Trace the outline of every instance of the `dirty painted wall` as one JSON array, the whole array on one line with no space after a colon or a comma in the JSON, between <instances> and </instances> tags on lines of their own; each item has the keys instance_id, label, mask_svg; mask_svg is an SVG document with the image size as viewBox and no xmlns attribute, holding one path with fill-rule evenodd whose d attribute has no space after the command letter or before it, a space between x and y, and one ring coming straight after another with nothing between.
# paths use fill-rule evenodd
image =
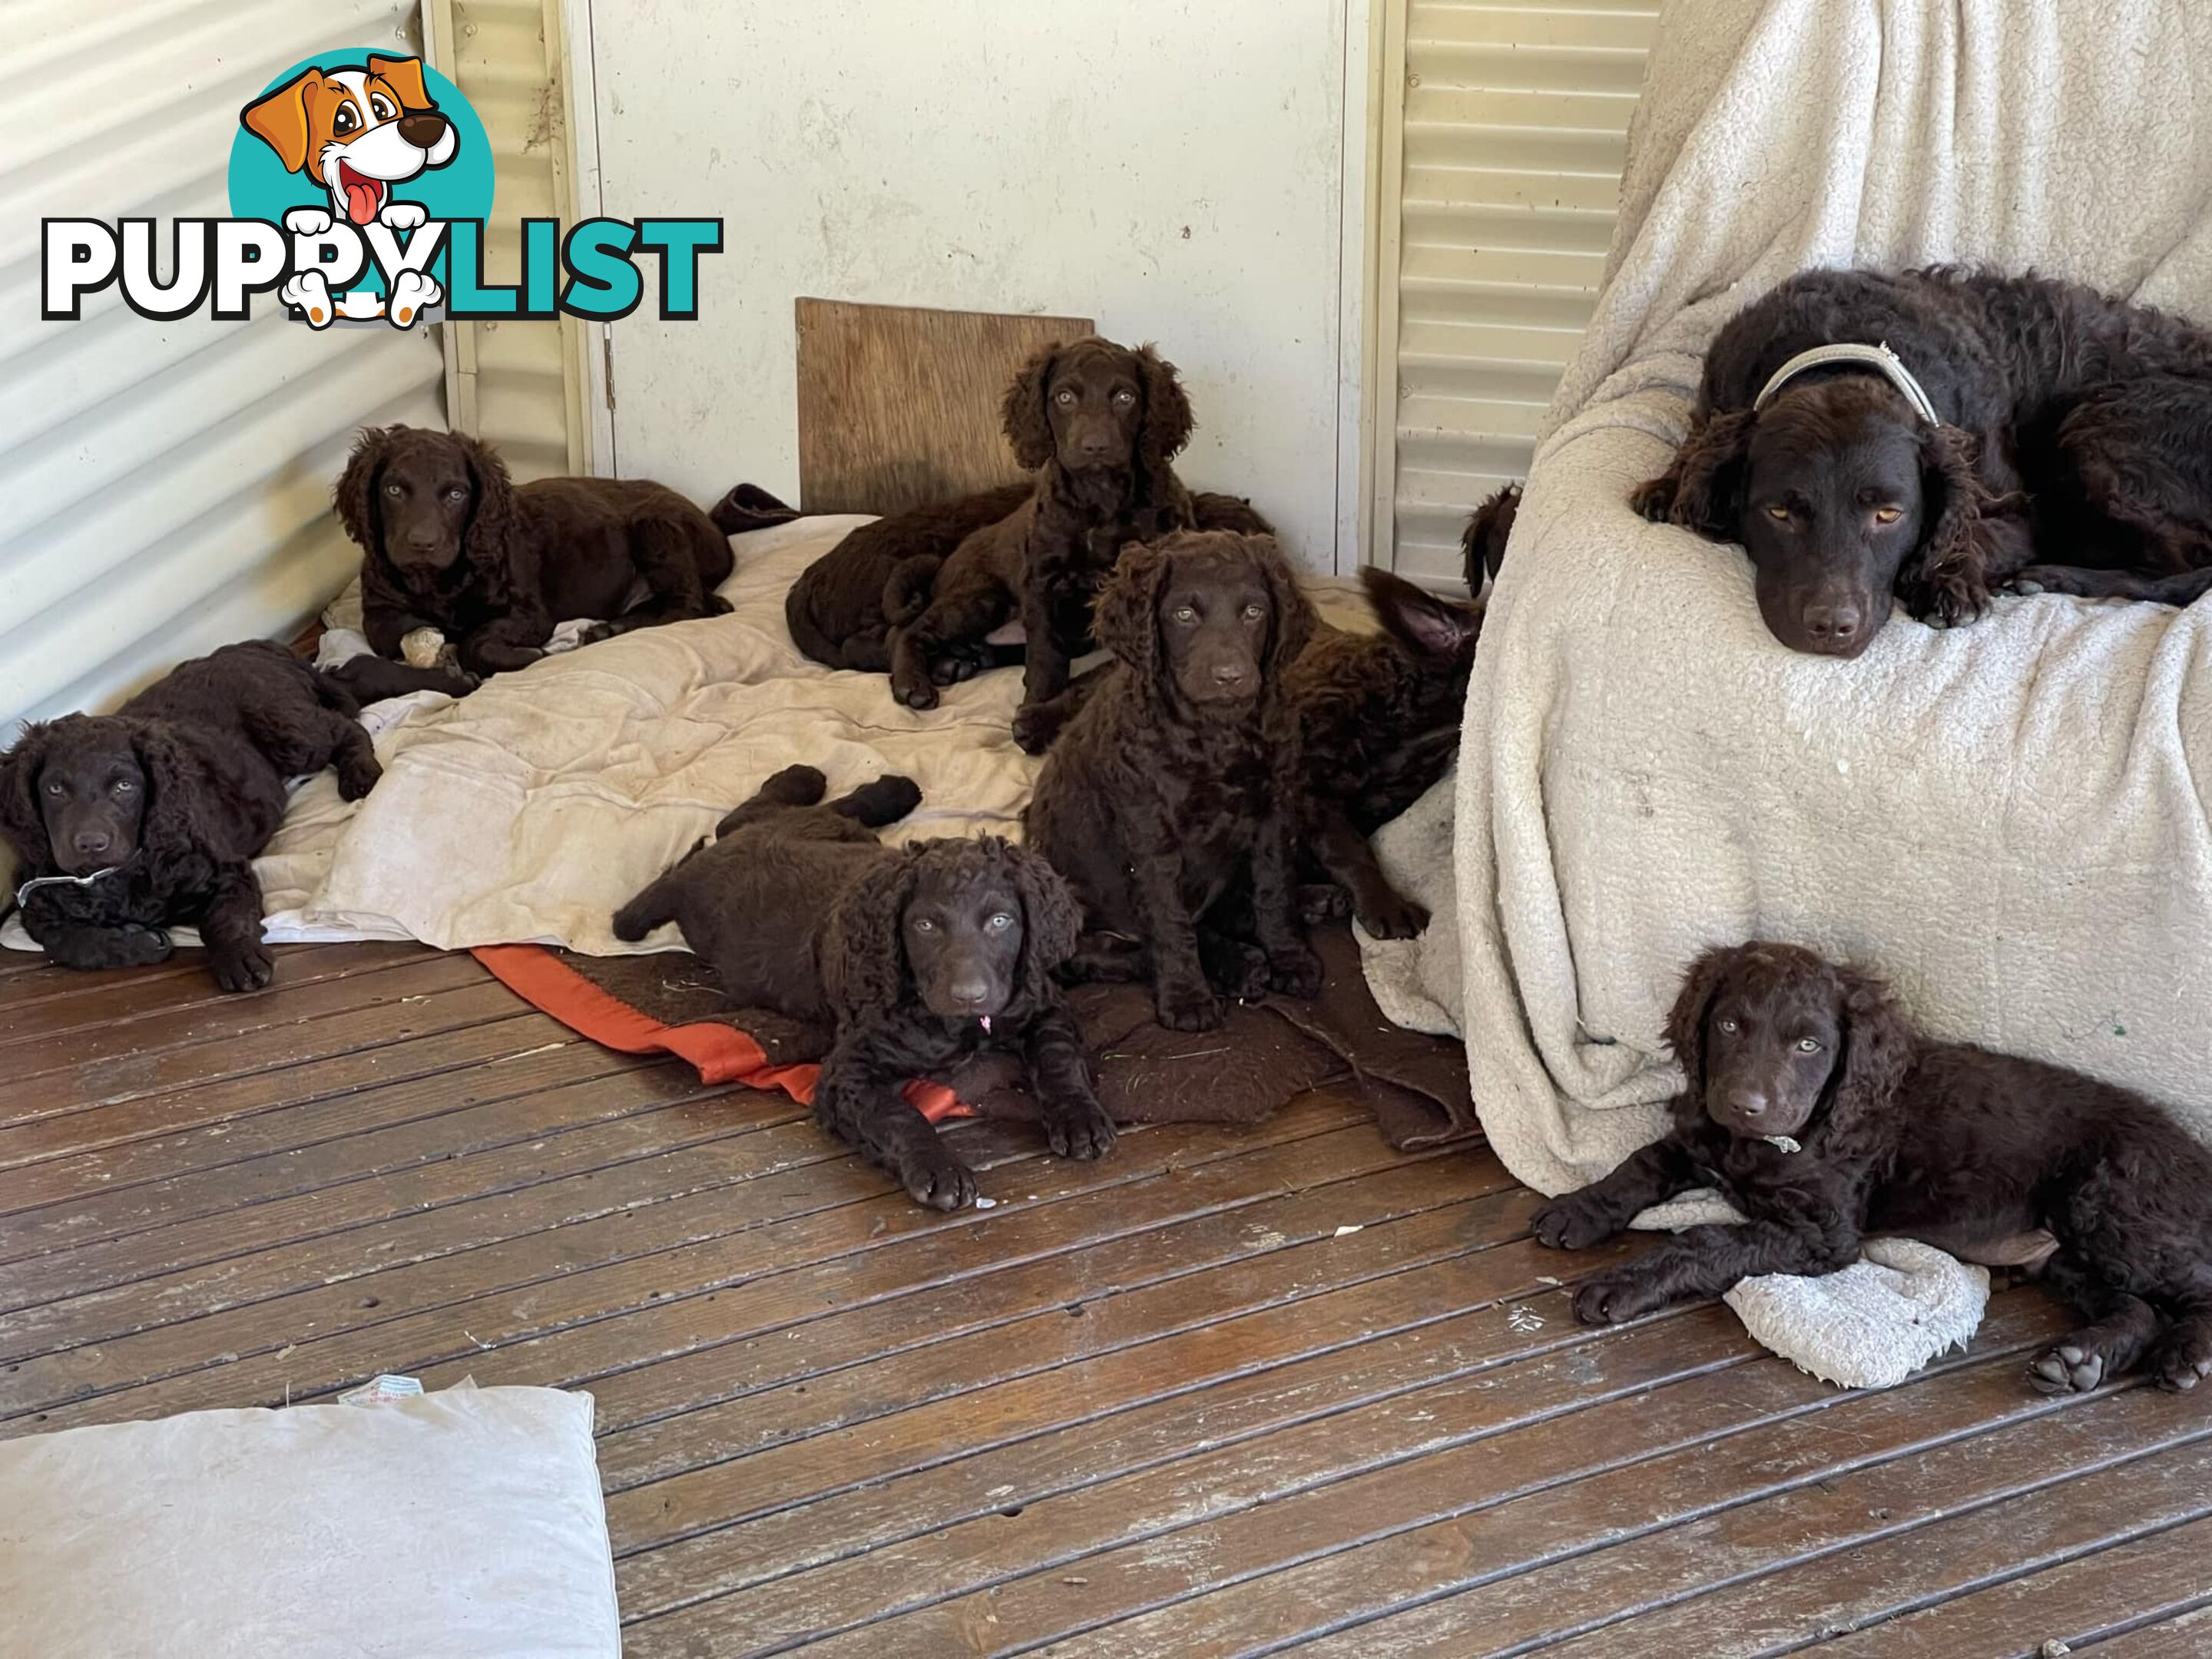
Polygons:
<instances>
[{"instance_id":1,"label":"dirty painted wall","mask_svg":"<svg viewBox=\"0 0 2212 1659\"><path fill-rule=\"evenodd\" d=\"M1359 202L1352 202L1351 262L1344 260L1346 70L1363 99L1367 7L1356 6L1348 41L1345 0L1121 0L1111 5L1043 0L822 0L805 6L730 6L719 0L636 0L592 8L592 64L604 211L617 216L720 214L726 250L703 261L699 322L612 330L616 466L710 498L739 478L795 491L793 296L1094 316L1112 337L1152 340L1182 369L1200 424L1182 471L1190 484L1247 493L1279 522L1293 552L1315 568L1355 562L1356 489L1339 507L1340 435L1357 414L1357 386L1340 386L1342 336L1358 325L1340 285L1358 286ZM1364 131L1353 130L1352 174L1361 173Z\"/></svg>"}]
</instances>

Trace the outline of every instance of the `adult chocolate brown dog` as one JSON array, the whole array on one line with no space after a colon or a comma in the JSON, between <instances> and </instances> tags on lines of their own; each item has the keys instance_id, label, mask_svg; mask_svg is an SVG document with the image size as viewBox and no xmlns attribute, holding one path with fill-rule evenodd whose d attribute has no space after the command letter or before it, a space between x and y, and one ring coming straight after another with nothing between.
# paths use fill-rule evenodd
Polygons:
<instances>
[{"instance_id":1,"label":"adult chocolate brown dog","mask_svg":"<svg viewBox=\"0 0 2212 1659\"><path fill-rule=\"evenodd\" d=\"M714 842L697 848L617 913L612 930L630 941L672 920L693 951L713 963L725 994L738 1005L771 1007L792 1018L835 1030L813 1095L816 1118L825 1128L895 1173L916 1202L949 1211L975 1200L975 1179L900 1091L908 1079L938 1074L983 1049L1010 1051L1028 1066L1048 1146L1059 1156L1091 1159L1111 1150L1115 1131L1094 1094L1077 1029L1052 974L1074 946L1079 914L1073 894L1044 860L996 838L933 840L895 850L878 845L874 830L910 812L921 796L910 779L887 776L824 805L824 775L803 764L781 770L720 822Z\"/></svg>"},{"instance_id":2,"label":"adult chocolate brown dog","mask_svg":"<svg viewBox=\"0 0 2212 1659\"><path fill-rule=\"evenodd\" d=\"M1541 1243L1584 1249L1614 1235L1644 1208L1695 1188L1717 1187L1749 1218L1744 1224L1693 1226L1638 1259L1585 1281L1574 1308L1585 1323L1621 1322L1684 1299L1718 1294L1747 1275L1831 1273L1855 1261L1865 1236L1908 1234L1972 1259L2012 1264L2047 1255L2049 1281L2090 1322L2036 1358L2029 1381L2045 1393L2085 1390L2145 1362L2165 1387L2187 1390L2212 1371L2212 1155L2149 1099L2067 1069L1926 1037L1909 1025L1880 981L1792 945L1756 941L1708 951L1690 968L1668 1020L1667 1038L1687 1077L1671 1134L1633 1155L1600 1182L1547 1205L1532 1223Z\"/></svg>"},{"instance_id":3,"label":"adult chocolate brown dog","mask_svg":"<svg viewBox=\"0 0 2212 1659\"><path fill-rule=\"evenodd\" d=\"M1016 616L1024 629L1024 708L1043 702L1066 688L1070 660L1090 648L1091 605L1125 545L1193 525L1193 501L1170 465L1192 432L1192 412L1172 367L1147 346L1133 349L1093 336L1038 351L1018 375L1003 399L1002 423L1019 463L1038 473L1030 495L1013 514L967 538L936 574L925 604L896 575L884 599L893 623L891 680L894 695L909 708L927 708L939 700L932 669L957 643L979 641Z\"/></svg>"},{"instance_id":4,"label":"adult chocolate brown dog","mask_svg":"<svg viewBox=\"0 0 2212 1659\"><path fill-rule=\"evenodd\" d=\"M381 771L352 698L335 682L273 643L234 644L182 665L108 717L76 714L30 726L0 760L0 831L20 855L23 924L56 963L76 969L108 969L164 961L173 950L168 928L192 925L201 931L212 977L223 991L245 992L269 983L275 964L262 944L263 897L252 863L283 817L286 779L335 765L341 798L356 800L368 793Z\"/></svg>"},{"instance_id":5,"label":"adult chocolate brown dog","mask_svg":"<svg viewBox=\"0 0 2212 1659\"><path fill-rule=\"evenodd\" d=\"M1295 747L1289 732L1284 678L1315 629L1315 615L1273 538L1186 531L1129 551L1097 601L1097 629L1117 662L1051 749L1024 820L1030 843L1066 877L1083 902L1089 932L1069 970L1077 976L1152 980L1159 1022L1176 1030L1209 1030L1224 1017L1218 993L1249 997L1270 988L1309 998L1321 988L1322 966L1297 928L1292 848Z\"/></svg>"},{"instance_id":6,"label":"adult chocolate brown dog","mask_svg":"<svg viewBox=\"0 0 2212 1659\"><path fill-rule=\"evenodd\" d=\"M1972 620L2000 586L2189 604L2212 584L2212 331L2077 284L1936 267L1899 274L1819 270L1792 276L1723 325L1709 350L1689 434L1667 473L1640 486L1632 499L1643 514L1746 547L1762 616L1778 641L1801 652L1855 658L1887 621L1894 595L1915 618L1948 627Z\"/></svg>"},{"instance_id":7,"label":"adult chocolate brown dog","mask_svg":"<svg viewBox=\"0 0 2212 1659\"><path fill-rule=\"evenodd\" d=\"M592 618L586 644L640 628L726 613L730 606L713 592L734 568L728 541L700 508L672 490L650 481L555 477L514 486L503 461L481 441L461 434L396 426L362 430L334 493L338 514L362 552L363 631L378 655L397 658L409 633L434 628L455 644L462 669L480 675L526 666L540 657L556 623Z\"/></svg>"}]
</instances>

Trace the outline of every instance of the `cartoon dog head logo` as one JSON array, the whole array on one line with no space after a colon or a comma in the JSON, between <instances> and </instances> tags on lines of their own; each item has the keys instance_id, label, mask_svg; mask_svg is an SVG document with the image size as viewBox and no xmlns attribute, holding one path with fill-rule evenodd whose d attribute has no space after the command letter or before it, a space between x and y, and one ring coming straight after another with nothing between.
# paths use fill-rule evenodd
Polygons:
<instances>
[{"instance_id":1,"label":"cartoon dog head logo","mask_svg":"<svg viewBox=\"0 0 2212 1659\"><path fill-rule=\"evenodd\" d=\"M392 187L452 161L459 144L455 126L427 91L421 60L371 56L362 68L309 68L244 108L240 123L274 149L287 172L302 174L328 191L334 214L362 227L375 222L392 200Z\"/></svg>"}]
</instances>

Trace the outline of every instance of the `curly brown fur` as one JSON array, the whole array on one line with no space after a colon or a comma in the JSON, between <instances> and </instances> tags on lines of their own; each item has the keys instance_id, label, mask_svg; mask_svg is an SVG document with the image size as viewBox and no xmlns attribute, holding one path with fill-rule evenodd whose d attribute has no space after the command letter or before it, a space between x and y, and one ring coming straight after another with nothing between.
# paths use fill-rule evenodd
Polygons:
<instances>
[{"instance_id":1,"label":"curly brown fur","mask_svg":"<svg viewBox=\"0 0 2212 1659\"><path fill-rule=\"evenodd\" d=\"M286 778L335 766L344 799L364 797L380 775L372 746L345 690L275 644L237 644L182 665L108 717L75 714L30 726L0 760L0 830L21 861L17 879L93 877L92 880L32 888L21 903L25 927L54 961L68 968L105 969L160 961L170 954L170 927L197 926L208 951L210 972L222 989L239 993L267 984L275 965L262 945L262 895L251 865L283 817Z\"/></svg>"},{"instance_id":2,"label":"curly brown fur","mask_svg":"<svg viewBox=\"0 0 2212 1659\"><path fill-rule=\"evenodd\" d=\"M647 481L567 477L514 485L503 460L474 437L396 425L362 430L333 493L337 512L362 551L364 631L377 654L397 658L403 637L421 628L436 629L455 644L463 669L479 675L525 666L539 658L556 624L591 618L586 643L643 627L726 613L729 605L713 592L734 568L728 541L702 510L672 489Z\"/></svg>"},{"instance_id":3,"label":"curly brown fur","mask_svg":"<svg viewBox=\"0 0 2212 1659\"><path fill-rule=\"evenodd\" d=\"M1849 658L1862 652L1887 620L1893 595L1914 617L1945 627L1972 620L2001 586L2187 602L2212 586L2212 463L2203 439L2212 428L2212 331L2079 286L2046 279L1934 268L1900 274L1821 270L1794 276L1724 325L1710 349L1688 436L1667 473L1639 487L1632 500L1645 516L1746 545L1767 626L1791 648ZM1927 427L1893 386L1864 366L1828 366L1793 379L1762 411L1752 411L1754 397L1786 360L1814 346L1842 342L1889 345L1927 392L1942 424ZM2039 549L2072 555L2077 563L2028 565Z\"/></svg>"},{"instance_id":4,"label":"curly brown fur","mask_svg":"<svg viewBox=\"0 0 2212 1659\"><path fill-rule=\"evenodd\" d=\"M1149 975L1161 1024L1181 1030L1207 1030L1223 1018L1220 992L1249 996L1267 987L1304 997L1319 990L1321 966L1298 930L1292 859L1293 746L1285 677L1315 629L1315 615L1273 538L1189 531L1130 550L1099 598L1095 626L1116 663L1051 750L1024 819L1030 842L1067 876L1084 902L1090 933L1076 965L1081 974Z\"/></svg>"},{"instance_id":5,"label":"curly brown fur","mask_svg":"<svg viewBox=\"0 0 2212 1659\"><path fill-rule=\"evenodd\" d=\"M1091 605L1125 546L1193 525L1193 501L1170 465L1193 428L1190 408L1172 368L1147 346L1132 349L1094 337L1039 350L1018 374L1003 400L1002 424L1018 461L1038 471L1031 494L1012 514L967 537L937 573L930 604L892 636L892 692L906 706L926 709L938 701L932 666L956 643L979 641L1017 617L1024 632L1024 708L1044 702L1066 688L1070 661L1091 647Z\"/></svg>"},{"instance_id":6,"label":"curly brown fur","mask_svg":"<svg viewBox=\"0 0 2212 1659\"><path fill-rule=\"evenodd\" d=\"M1645 1207L1696 1188L1717 1187L1747 1216L1744 1224L1695 1226L1626 1266L1591 1278L1577 1294L1576 1312L1585 1322L1620 1322L1686 1298L1718 1294L1747 1275L1830 1273L1852 1263L1868 1236L1911 1235L1974 1260L2011 1261L2048 1255L2051 1282L2090 1323L2036 1359L2029 1380L2045 1393L2084 1390L2143 1363L2166 1387L2187 1389L2212 1371L2212 1155L2148 1098L2067 1069L1926 1036L1910 1025L1880 981L1793 945L1757 941L1708 951L1692 965L1668 1019L1667 1038L1686 1074L1673 1131L1595 1185L1549 1204L1533 1223L1540 1243L1581 1249L1613 1236Z\"/></svg>"},{"instance_id":7,"label":"curly brown fur","mask_svg":"<svg viewBox=\"0 0 2212 1659\"><path fill-rule=\"evenodd\" d=\"M1057 1155L1089 1159L1111 1150L1115 1130L1097 1100L1077 1030L1053 975L1075 947L1079 913L1073 893L1043 859L997 838L927 841L895 851L878 843L875 830L908 813L921 798L910 780L888 776L825 805L823 775L811 767L792 766L722 820L716 840L692 853L616 914L614 933L632 941L672 921L694 951L713 962L726 996L739 1006L761 1006L835 1033L815 1087L814 1112L825 1128L892 1171L918 1203L950 1210L974 1200L975 1179L900 1091L908 1079L940 1073L983 1049L1012 1052L1027 1064L1049 1146Z\"/></svg>"},{"instance_id":8,"label":"curly brown fur","mask_svg":"<svg viewBox=\"0 0 2212 1659\"><path fill-rule=\"evenodd\" d=\"M1371 566L1360 573L1384 631L1369 635L1322 629L1287 672L1285 692L1295 733L1297 823L1301 845L1332 882L1348 893L1353 915L1378 938L1411 938L1426 926L1427 912L1389 886L1367 840L1380 826L1401 814L1442 777L1458 754L1462 714L1483 616L1482 602L1455 604Z\"/></svg>"},{"instance_id":9,"label":"curly brown fur","mask_svg":"<svg viewBox=\"0 0 2212 1659\"><path fill-rule=\"evenodd\" d=\"M1470 595L1482 592L1486 576L1494 580L1501 570L1511 531L1516 521L1522 492L1519 483L1504 485L1476 507L1463 532L1462 542L1464 576Z\"/></svg>"},{"instance_id":10,"label":"curly brown fur","mask_svg":"<svg viewBox=\"0 0 2212 1659\"><path fill-rule=\"evenodd\" d=\"M927 606L930 578L967 536L1014 513L1033 493L1034 484L1024 482L886 515L854 530L801 573L787 595L786 617L794 643L808 658L834 668L887 673L890 665L889 636L894 617L886 614L887 584L896 575L922 596L913 614ZM952 662L961 654L950 647L941 662ZM979 664L988 666L988 647Z\"/></svg>"}]
</instances>

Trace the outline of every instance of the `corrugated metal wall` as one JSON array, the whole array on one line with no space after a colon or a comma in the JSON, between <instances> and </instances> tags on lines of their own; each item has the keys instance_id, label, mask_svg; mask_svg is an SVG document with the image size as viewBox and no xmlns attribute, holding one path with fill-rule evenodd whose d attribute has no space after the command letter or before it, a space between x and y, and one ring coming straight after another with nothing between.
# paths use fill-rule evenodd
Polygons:
<instances>
[{"instance_id":1,"label":"corrugated metal wall","mask_svg":"<svg viewBox=\"0 0 2212 1659\"><path fill-rule=\"evenodd\" d=\"M18 718L108 704L183 658L241 637L286 635L321 606L357 567L357 554L330 513L328 493L356 427L374 421L443 425L442 362L434 339L381 327L313 333L261 295L252 323L148 322L128 311L112 288L88 300L81 322L40 321L37 260L42 216L227 216L226 171L239 109L278 72L322 49L383 44L408 52L415 6L383 0L264 0L214 6L194 0L31 0L7 9L9 75L0 78L0 741Z\"/></svg>"},{"instance_id":2,"label":"corrugated metal wall","mask_svg":"<svg viewBox=\"0 0 2212 1659\"><path fill-rule=\"evenodd\" d=\"M1510 3L1510 0L1377 0L1393 9L1386 20L1377 339L1375 558L1417 580L1456 577L1462 566L1457 540L1470 508L1500 483L1525 475L1536 425L1588 322L1613 230L1627 133L1659 0L1573 0L1568 4Z\"/></svg>"},{"instance_id":3,"label":"corrugated metal wall","mask_svg":"<svg viewBox=\"0 0 2212 1659\"><path fill-rule=\"evenodd\" d=\"M554 216L568 226L579 219L569 180L570 146L561 0L425 0L431 61L450 76L483 120L493 149L495 178L494 227L486 240L487 278L501 284L518 280L522 219ZM453 424L490 441L519 479L590 471L589 427L582 410L585 325L573 318L561 320L448 325Z\"/></svg>"}]
</instances>

